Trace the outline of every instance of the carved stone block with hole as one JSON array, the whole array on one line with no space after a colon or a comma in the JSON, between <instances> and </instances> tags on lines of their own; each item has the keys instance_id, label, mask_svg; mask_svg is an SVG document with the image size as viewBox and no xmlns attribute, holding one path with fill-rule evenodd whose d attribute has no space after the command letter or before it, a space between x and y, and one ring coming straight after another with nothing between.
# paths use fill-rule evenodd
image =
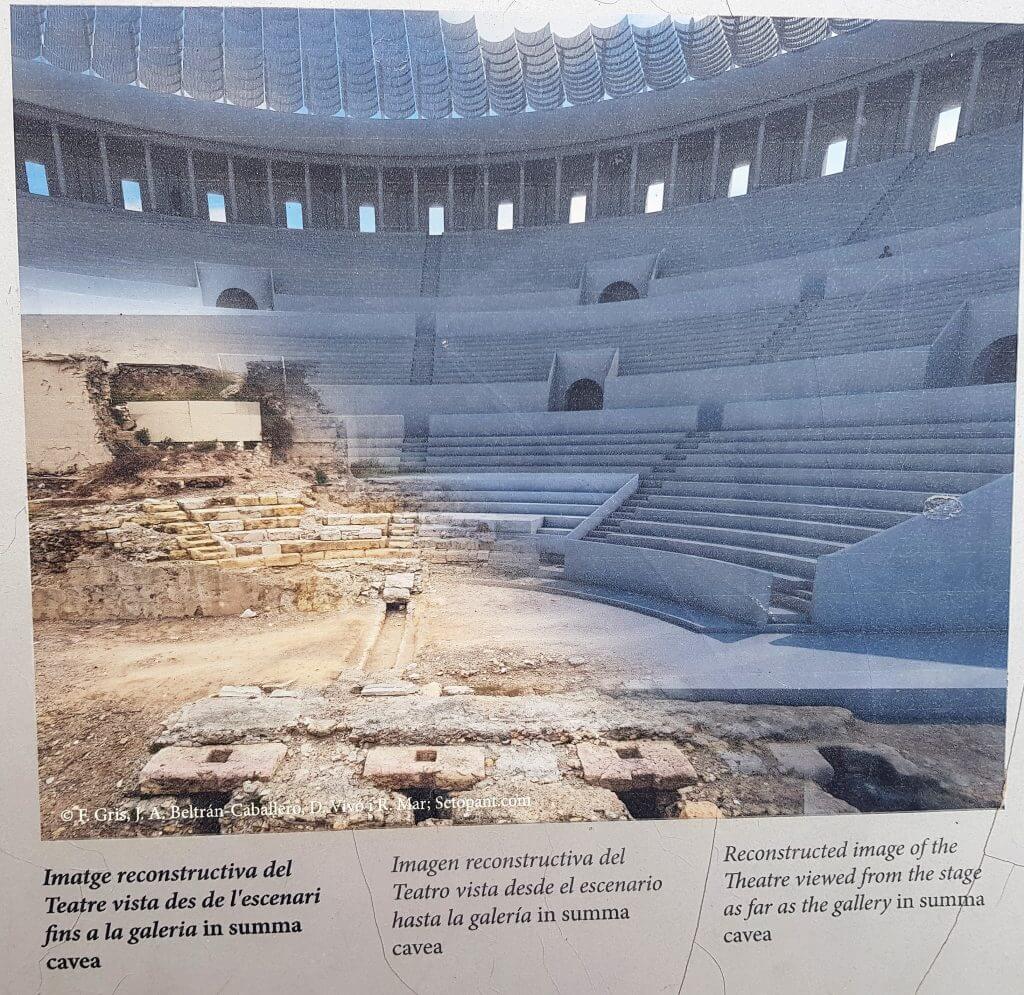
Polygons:
<instances>
[{"instance_id":1,"label":"carved stone block with hole","mask_svg":"<svg viewBox=\"0 0 1024 995\"><path fill-rule=\"evenodd\" d=\"M247 780L267 781L271 779L287 753L287 746L281 742L249 745L193 747L166 747L152 756L140 773L140 791L144 794L183 794L199 792L226 792L234 790Z\"/></svg>"},{"instance_id":2,"label":"carved stone block with hole","mask_svg":"<svg viewBox=\"0 0 1024 995\"><path fill-rule=\"evenodd\" d=\"M671 741L639 740L628 742L614 742L603 745L588 742L578 743L577 752L586 782L613 791L626 791L647 789L672 790L695 783L698 777L687 755Z\"/></svg>"},{"instance_id":3,"label":"carved stone block with hole","mask_svg":"<svg viewBox=\"0 0 1024 995\"><path fill-rule=\"evenodd\" d=\"M379 787L395 789L428 788L440 790L458 790L472 787L485 776L485 753L481 748L464 746L390 746L372 748L367 752L362 775Z\"/></svg>"}]
</instances>

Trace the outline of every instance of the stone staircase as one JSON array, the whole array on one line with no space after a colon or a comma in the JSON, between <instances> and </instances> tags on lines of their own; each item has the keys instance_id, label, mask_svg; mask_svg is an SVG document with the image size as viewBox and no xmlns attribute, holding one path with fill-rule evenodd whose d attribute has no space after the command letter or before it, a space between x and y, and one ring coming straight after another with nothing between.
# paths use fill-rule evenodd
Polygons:
<instances>
[{"instance_id":1,"label":"stone staircase","mask_svg":"<svg viewBox=\"0 0 1024 995\"><path fill-rule=\"evenodd\" d=\"M858 542L923 512L927 499L936 495L961 495L1013 471L1013 421L978 421L947 423L751 429L691 433L645 477L636 493L587 537L587 541L623 544L677 552L740 564L772 573L772 621L789 621L809 616L817 558Z\"/></svg>"},{"instance_id":2,"label":"stone staircase","mask_svg":"<svg viewBox=\"0 0 1024 995\"><path fill-rule=\"evenodd\" d=\"M417 314L411 364L410 383L416 385L429 384L433 382L434 368L434 359L436 332L436 312Z\"/></svg>"},{"instance_id":3,"label":"stone staircase","mask_svg":"<svg viewBox=\"0 0 1024 995\"><path fill-rule=\"evenodd\" d=\"M403 439L398 469L399 473L406 474L424 473L427 467L427 456L428 440L425 435L411 435L407 433Z\"/></svg>"},{"instance_id":4,"label":"stone staircase","mask_svg":"<svg viewBox=\"0 0 1024 995\"><path fill-rule=\"evenodd\" d=\"M860 223L851 233L846 240L847 245L864 239L877 232L880 225L892 212L892 206L898 199L901 193L920 169L925 157L921 155L910 158L893 182L883 193Z\"/></svg>"},{"instance_id":5,"label":"stone staircase","mask_svg":"<svg viewBox=\"0 0 1024 995\"><path fill-rule=\"evenodd\" d=\"M543 519L535 533L539 535L562 535L578 525L627 479L624 475L555 473L465 472L440 474L429 472L416 475L389 478L388 483L400 495L405 506L414 506L423 513L443 513L464 516L493 516Z\"/></svg>"},{"instance_id":6,"label":"stone staircase","mask_svg":"<svg viewBox=\"0 0 1024 995\"><path fill-rule=\"evenodd\" d=\"M516 432L510 428L510 433L501 435L431 435L427 445L427 468L434 472L455 472L508 470L518 472L537 472L570 470L616 473L634 473L655 465L687 437L685 430L622 431L557 431Z\"/></svg>"}]
</instances>

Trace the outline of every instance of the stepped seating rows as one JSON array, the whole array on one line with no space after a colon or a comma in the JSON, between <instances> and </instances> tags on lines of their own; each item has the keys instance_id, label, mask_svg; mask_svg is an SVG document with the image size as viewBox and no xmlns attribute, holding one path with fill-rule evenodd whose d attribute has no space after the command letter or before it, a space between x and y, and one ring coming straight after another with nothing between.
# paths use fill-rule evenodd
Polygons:
<instances>
[{"instance_id":1,"label":"stepped seating rows","mask_svg":"<svg viewBox=\"0 0 1024 995\"><path fill-rule=\"evenodd\" d=\"M954 143L917 157L903 179L880 200L869 224L860 227L857 238L873 238L882 234L893 235L907 230L937 225L1021 204L1021 131L1018 123L984 134L959 139Z\"/></svg>"},{"instance_id":2,"label":"stepped seating rows","mask_svg":"<svg viewBox=\"0 0 1024 995\"><path fill-rule=\"evenodd\" d=\"M306 381L314 387L344 384L408 384L413 361L414 339L406 335L363 334L358 337L337 337L324 342L324 351L318 356L285 359L286 374L293 370L297 381L300 377L299 368L303 369ZM287 348L287 343L282 343L282 348Z\"/></svg>"},{"instance_id":3,"label":"stepped seating rows","mask_svg":"<svg viewBox=\"0 0 1024 995\"><path fill-rule=\"evenodd\" d=\"M634 545L727 561L771 572L774 607L808 613L817 557L837 551L922 512L929 497L939 494L961 495L1013 471L1013 421L1008 420L942 423L696 432L660 461L634 495L587 537L587 541Z\"/></svg>"},{"instance_id":4,"label":"stepped seating rows","mask_svg":"<svg viewBox=\"0 0 1024 995\"><path fill-rule=\"evenodd\" d=\"M18 200L20 250L25 263L80 273L143 279L183 286L196 285L195 260L273 269L275 289L286 294L365 294L369 287L381 295L407 295L410 288L419 288L426 236L417 234L369 236L351 232L298 231L129 212L56 198L21 195Z\"/></svg>"},{"instance_id":5,"label":"stepped seating rows","mask_svg":"<svg viewBox=\"0 0 1024 995\"><path fill-rule=\"evenodd\" d=\"M805 302L801 319L790 328L772 358L777 361L924 345L932 343L960 305L973 297L1017 288L1017 269L1007 267L980 272L824 299L812 305Z\"/></svg>"},{"instance_id":6,"label":"stepped seating rows","mask_svg":"<svg viewBox=\"0 0 1024 995\"><path fill-rule=\"evenodd\" d=\"M493 294L534 294L578 288L586 262L658 251L660 278L784 257L839 245L854 233L859 240L940 224L1020 203L1020 125L1012 125L986 134L962 137L954 144L912 160L906 156L745 196L683 206L657 215L599 219L580 226L559 225L502 232L454 232L430 243L438 254L437 295L483 298ZM415 297L421 285L427 236L419 233L361 235L353 231L289 230L113 210L106 206L24 194L18 196L20 250L25 264L54 270L195 286L195 260L273 268L276 292L293 296L301 309L303 297ZM904 182L895 182L912 162Z\"/></svg>"},{"instance_id":7,"label":"stepped seating rows","mask_svg":"<svg viewBox=\"0 0 1024 995\"><path fill-rule=\"evenodd\" d=\"M426 468L434 473L479 470L502 470L533 472L567 469L621 473L635 473L654 466L687 437L684 431L639 431L630 433L607 431L538 434L480 435L431 435L426 446Z\"/></svg>"},{"instance_id":8,"label":"stepped seating rows","mask_svg":"<svg viewBox=\"0 0 1024 995\"><path fill-rule=\"evenodd\" d=\"M501 333L469 333L442 337L437 344L434 366L435 383L543 381L547 376L555 349L619 348L619 375L631 375L749 364L789 311L788 306L778 305L746 311L674 319L668 318L630 323L625 320L601 327L547 328L517 334L513 340Z\"/></svg>"},{"instance_id":9,"label":"stepped seating rows","mask_svg":"<svg viewBox=\"0 0 1024 995\"><path fill-rule=\"evenodd\" d=\"M636 255L653 245L662 250L658 272L663 276L741 264L753 260L785 256L838 244L852 231L906 164L906 156L827 177L767 190L743 198L723 198L684 206L655 215L596 219L583 225L520 229L493 234L461 233L447 239L439 293L444 295L576 285L586 261Z\"/></svg>"},{"instance_id":10,"label":"stepped seating rows","mask_svg":"<svg viewBox=\"0 0 1024 995\"><path fill-rule=\"evenodd\" d=\"M464 471L440 474L428 469L428 473L388 478L389 483L396 485L408 498L413 498L419 510L452 514L542 517L539 533L550 535L562 535L578 525L599 507L608 496L629 479L629 475L602 472L572 473L553 471L528 472L522 467L519 472Z\"/></svg>"}]
</instances>

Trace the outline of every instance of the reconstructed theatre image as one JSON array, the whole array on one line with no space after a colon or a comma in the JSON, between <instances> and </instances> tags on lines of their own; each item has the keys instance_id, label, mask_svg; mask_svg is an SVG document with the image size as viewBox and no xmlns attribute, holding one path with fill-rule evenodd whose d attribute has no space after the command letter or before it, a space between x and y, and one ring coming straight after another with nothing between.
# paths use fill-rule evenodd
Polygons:
<instances>
[{"instance_id":1,"label":"reconstructed theatre image","mask_svg":"<svg viewBox=\"0 0 1024 995\"><path fill-rule=\"evenodd\" d=\"M18 6L12 9L18 222L43 837L50 838L998 807L1002 799L1019 270L1024 32L1019 26L792 17L578 17L333 9Z\"/></svg>"}]
</instances>

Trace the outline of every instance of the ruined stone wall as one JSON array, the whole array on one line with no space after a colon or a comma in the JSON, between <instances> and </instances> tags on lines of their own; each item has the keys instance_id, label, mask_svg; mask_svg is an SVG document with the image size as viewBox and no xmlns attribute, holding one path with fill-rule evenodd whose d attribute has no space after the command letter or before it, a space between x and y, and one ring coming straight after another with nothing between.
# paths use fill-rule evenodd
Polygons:
<instances>
[{"instance_id":1,"label":"ruined stone wall","mask_svg":"<svg viewBox=\"0 0 1024 995\"><path fill-rule=\"evenodd\" d=\"M330 611L357 598L381 599L395 576L414 577L413 588L418 589L423 570L417 562L401 557L368 563L335 561L297 570L236 571L220 569L217 564L192 561L176 562L139 562L92 553L80 557L63 572L38 578L33 588L33 611L36 621L106 621L239 615L248 609L259 611L282 609L315 612Z\"/></svg>"},{"instance_id":2,"label":"ruined stone wall","mask_svg":"<svg viewBox=\"0 0 1024 995\"><path fill-rule=\"evenodd\" d=\"M23 367L26 425L27 463L30 472L63 474L108 462L112 454L104 441L105 431L97 409L94 384L90 379L94 374L89 364L64 357L52 358L25 358Z\"/></svg>"}]
</instances>

